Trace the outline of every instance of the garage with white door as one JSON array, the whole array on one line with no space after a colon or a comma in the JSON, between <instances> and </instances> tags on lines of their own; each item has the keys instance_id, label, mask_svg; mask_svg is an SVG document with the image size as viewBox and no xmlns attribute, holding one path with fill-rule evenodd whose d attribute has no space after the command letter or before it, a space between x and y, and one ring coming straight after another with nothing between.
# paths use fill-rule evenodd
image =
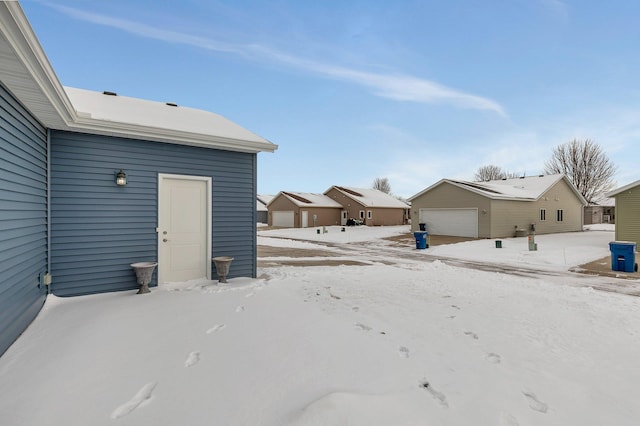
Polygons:
<instances>
[{"instance_id":1,"label":"garage with white door","mask_svg":"<svg viewBox=\"0 0 640 426\"><path fill-rule=\"evenodd\" d=\"M427 232L433 235L442 235L478 238L478 208L431 209L422 207L419 211L419 223L425 223Z\"/></svg>"},{"instance_id":2,"label":"garage with white door","mask_svg":"<svg viewBox=\"0 0 640 426\"><path fill-rule=\"evenodd\" d=\"M294 211L272 211L272 226L276 227L280 227L293 228L294 226Z\"/></svg>"}]
</instances>

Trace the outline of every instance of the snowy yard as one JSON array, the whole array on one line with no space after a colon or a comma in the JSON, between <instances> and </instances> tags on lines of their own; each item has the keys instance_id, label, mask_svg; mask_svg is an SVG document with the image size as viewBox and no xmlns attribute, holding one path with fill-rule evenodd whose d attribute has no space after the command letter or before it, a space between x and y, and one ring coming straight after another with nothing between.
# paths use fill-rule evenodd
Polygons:
<instances>
[{"instance_id":1,"label":"snowy yard","mask_svg":"<svg viewBox=\"0 0 640 426\"><path fill-rule=\"evenodd\" d=\"M528 252L526 239L505 239L501 250L490 239L417 250L412 246L398 246L380 238L407 232L407 227L349 228L330 227L325 235L309 229L259 231L258 244L328 250L336 256L361 261L363 266L281 266L258 269L261 279L232 278L226 286L202 280L163 286L146 295L134 295L135 291L64 299L50 296L42 313L18 341L0 358L0 425L510 425L636 425L640 423L640 298L592 289L590 283L614 287L627 280L584 276L567 272L568 268L609 255L608 242L614 239L611 229L595 227L587 232L536 237L538 252ZM507 266L505 271L452 266L450 259Z\"/></svg>"}]
</instances>

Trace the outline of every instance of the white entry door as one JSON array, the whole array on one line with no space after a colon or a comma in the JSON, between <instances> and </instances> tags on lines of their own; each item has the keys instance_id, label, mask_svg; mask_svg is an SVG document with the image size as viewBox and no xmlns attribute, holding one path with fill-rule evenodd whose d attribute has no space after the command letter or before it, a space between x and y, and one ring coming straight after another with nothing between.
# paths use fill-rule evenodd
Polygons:
<instances>
[{"instance_id":1,"label":"white entry door","mask_svg":"<svg viewBox=\"0 0 640 426\"><path fill-rule=\"evenodd\" d=\"M347 224L348 218L348 211L344 211L344 209L341 213L341 225L344 226Z\"/></svg>"},{"instance_id":2,"label":"white entry door","mask_svg":"<svg viewBox=\"0 0 640 426\"><path fill-rule=\"evenodd\" d=\"M301 211L301 215L302 221L301 227L304 228L308 227L308 211Z\"/></svg>"},{"instance_id":3,"label":"white entry door","mask_svg":"<svg viewBox=\"0 0 640 426\"><path fill-rule=\"evenodd\" d=\"M183 281L200 278L211 278L211 178L207 177L159 174L158 186L159 190L158 215L158 279L159 283Z\"/></svg>"}]
</instances>

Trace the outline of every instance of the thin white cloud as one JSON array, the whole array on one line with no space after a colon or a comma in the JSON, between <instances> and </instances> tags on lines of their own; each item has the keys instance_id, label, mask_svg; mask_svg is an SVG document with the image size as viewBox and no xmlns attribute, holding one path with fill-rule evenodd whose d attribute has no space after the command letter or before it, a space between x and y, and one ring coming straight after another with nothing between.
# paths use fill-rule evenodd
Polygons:
<instances>
[{"instance_id":1,"label":"thin white cloud","mask_svg":"<svg viewBox=\"0 0 640 426\"><path fill-rule=\"evenodd\" d=\"M561 17L567 17L569 12L569 8L566 2L562 0L540 0L542 5L548 10L555 15Z\"/></svg>"},{"instance_id":2,"label":"thin white cloud","mask_svg":"<svg viewBox=\"0 0 640 426\"><path fill-rule=\"evenodd\" d=\"M265 60L277 63L325 77L356 84L368 88L377 96L398 101L408 101L422 103L434 103L447 104L462 108L492 111L506 117L504 109L500 104L490 99L456 90L434 82L408 75L396 74L382 74L357 70L309 60L295 56L257 44L243 44L227 43L170 30L162 29L136 22L87 12L64 6L48 4L53 8L75 19L118 29L142 37L173 43L183 44L209 50L240 55L254 60L260 57Z\"/></svg>"}]
</instances>

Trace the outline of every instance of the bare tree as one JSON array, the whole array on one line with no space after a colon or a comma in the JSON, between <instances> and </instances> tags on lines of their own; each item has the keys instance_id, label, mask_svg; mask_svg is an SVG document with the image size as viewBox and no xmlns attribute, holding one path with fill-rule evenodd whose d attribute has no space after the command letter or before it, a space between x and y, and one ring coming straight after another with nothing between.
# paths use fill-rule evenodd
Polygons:
<instances>
[{"instance_id":1,"label":"bare tree","mask_svg":"<svg viewBox=\"0 0 640 426\"><path fill-rule=\"evenodd\" d=\"M498 166L492 165L487 165L479 167L474 176L475 181L485 181L505 179L511 179L520 177L520 173L507 171Z\"/></svg>"},{"instance_id":2,"label":"bare tree","mask_svg":"<svg viewBox=\"0 0 640 426\"><path fill-rule=\"evenodd\" d=\"M474 176L476 181L485 181L496 180L501 179L506 177L506 173L499 166L491 165L486 165L478 168Z\"/></svg>"},{"instance_id":3,"label":"bare tree","mask_svg":"<svg viewBox=\"0 0 640 426\"><path fill-rule=\"evenodd\" d=\"M564 173L590 204L602 194L612 188L614 184L613 179L617 168L609 159L598 144L589 139L583 140L574 139L570 142L557 146L554 150L551 158L545 164L545 172L549 174Z\"/></svg>"},{"instance_id":4,"label":"bare tree","mask_svg":"<svg viewBox=\"0 0 640 426\"><path fill-rule=\"evenodd\" d=\"M389 182L387 178L383 178L377 177L376 179L375 177L372 187L374 189L376 189L382 192L389 194L391 193L391 187Z\"/></svg>"},{"instance_id":5,"label":"bare tree","mask_svg":"<svg viewBox=\"0 0 640 426\"><path fill-rule=\"evenodd\" d=\"M504 178L509 179L513 179L518 178L522 176L523 177L525 176L523 172L522 174L515 172L505 171L504 174Z\"/></svg>"}]
</instances>

